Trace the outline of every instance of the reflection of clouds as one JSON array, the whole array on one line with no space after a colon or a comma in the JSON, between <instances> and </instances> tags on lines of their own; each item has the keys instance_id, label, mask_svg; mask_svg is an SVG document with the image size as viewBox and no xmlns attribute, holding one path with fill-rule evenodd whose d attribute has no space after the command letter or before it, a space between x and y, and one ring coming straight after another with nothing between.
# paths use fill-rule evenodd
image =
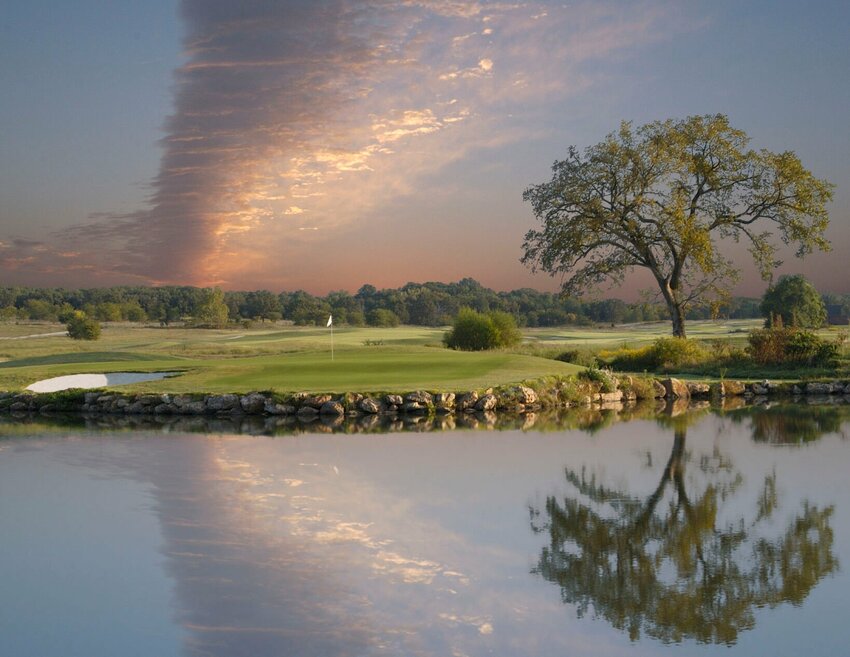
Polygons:
<instances>
[{"instance_id":1,"label":"reflection of clouds","mask_svg":"<svg viewBox=\"0 0 850 657\"><path fill-rule=\"evenodd\" d=\"M0 268L59 274L95 264L103 277L162 282L227 283L258 269L279 276L306 243L325 239L326 232L298 231L300 214L309 214L311 228L360 228L398 197L435 192L428 179L453 162L536 135L539 113L589 83L578 71L583 62L670 33L664 7L586 4L566 6L546 2L498 3L393 0L319 3L212 0L183 0L187 62L176 71L175 113L167 120L160 170L151 182L150 208L122 215L103 215L62 235L62 247L17 245L13 254L0 253Z\"/></svg>"}]
</instances>

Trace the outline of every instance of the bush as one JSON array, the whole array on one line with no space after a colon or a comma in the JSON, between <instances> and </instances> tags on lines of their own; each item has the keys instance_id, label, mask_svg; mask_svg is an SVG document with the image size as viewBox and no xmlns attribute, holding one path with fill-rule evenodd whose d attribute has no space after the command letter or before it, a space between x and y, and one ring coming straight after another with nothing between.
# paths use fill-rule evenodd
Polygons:
<instances>
[{"instance_id":1,"label":"bush","mask_svg":"<svg viewBox=\"0 0 850 657\"><path fill-rule=\"evenodd\" d=\"M99 339L101 332L101 326L97 321L78 311L66 324L68 333L71 338L79 340L95 340Z\"/></svg>"},{"instance_id":2,"label":"bush","mask_svg":"<svg viewBox=\"0 0 850 657\"><path fill-rule=\"evenodd\" d=\"M555 356L555 360L568 363L574 364L585 367L598 367L599 363L596 356L592 351L584 349L577 349L565 351Z\"/></svg>"},{"instance_id":3,"label":"bush","mask_svg":"<svg viewBox=\"0 0 850 657\"><path fill-rule=\"evenodd\" d=\"M599 384L602 392L614 392L617 388L617 382L610 370L602 369L594 367L590 367L578 373L578 378L585 381Z\"/></svg>"},{"instance_id":4,"label":"bush","mask_svg":"<svg viewBox=\"0 0 850 657\"><path fill-rule=\"evenodd\" d=\"M831 342L824 340L811 331L795 328L780 326L755 330L750 333L748 352L753 361L762 365L791 364L814 366L831 367L837 364L840 348L839 342Z\"/></svg>"},{"instance_id":5,"label":"bush","mask_svg":"<svg viewBox=\"0 0 850 657\"><path fill-rule=\"evenodd\" d=\"M518 328L514 316L506 312L500 311L491 311L487 316L491 321L496 333L496 346L503 347L510 347L515 346L521 342L522 338L522 333Z\"/></svg>"},{"instance_id":6,"label":"bush","mask_svg":"<svg viewBox=\"0 0 850 657\"><path fill-rule=\"evenodd\" d=\"M461 308L455 320L452 329L444 335L443 342L448 348L471 351L476 351L516 345L521 339L521 334L512 315L502 312L480 313L470 308Z\"/></svg>"},{"instance_id":7,"label":"bush","mask_svg":"<svg viewBox=\"0 0 850 657\"><path fill-rule=\"evenodd\" d=\"M644 347L633 349L621 349L614 353L610 363L614 368L620 371L641 371L676 370L686 366L692 366L705 363L711 358L711 354L703 345L696 341L675 337L658 338L653 344Z\"/></svg>"}]
</instances>

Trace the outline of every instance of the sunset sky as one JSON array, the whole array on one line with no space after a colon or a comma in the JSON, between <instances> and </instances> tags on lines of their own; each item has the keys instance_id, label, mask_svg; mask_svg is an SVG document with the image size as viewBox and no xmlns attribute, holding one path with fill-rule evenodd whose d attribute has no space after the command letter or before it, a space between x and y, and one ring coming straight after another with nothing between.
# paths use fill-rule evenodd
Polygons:
<instances>
[{"instance_id":1,"label":"sunset sky","mask_svg":"<svg viewBox=\"0 0 850 657\"><path fill-rule=\"evenodd\" d=\"M175 283L253 289L326 291L472 277L491 287L556 289L557 281L520 265L522 236L535 222L522 190L549 178L552 161L564 157L570 143L583 148L601 140L625 119L641 122L721 112L752 137L752 147L795 151L814 174L836 184L829 232L834 250L799 261L789 254L781 271L807 274L821 291L850 292L850 3L842 1L751 0L462 2L458 0L115 0L33 0L7 4L0 18L0 285L81 286ZM765 283L750 274L736 291L760 295ZM627 298L648 281L639 276L612 294Z\"/></svg>"}]
</instances>

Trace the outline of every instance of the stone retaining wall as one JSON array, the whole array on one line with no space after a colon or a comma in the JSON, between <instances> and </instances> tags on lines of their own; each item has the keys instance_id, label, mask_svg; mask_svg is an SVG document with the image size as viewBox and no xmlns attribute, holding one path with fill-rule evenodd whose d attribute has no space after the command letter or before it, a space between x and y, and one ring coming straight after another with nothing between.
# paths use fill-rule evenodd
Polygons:
<instances>
[{"instance_id":1,"label":"stone retaining wall","mask_svg":"<svg viewBox=\"0 0 850 657\"><path fill-rule=\"evenodd\" d=\"M603 391L599 385L568 379L543 384L517 385L479 391L433 393L422 390L399 394L368 395L353 392L341 395L297 393L284 396L272 393L253 392L246 394L136 394L107 391L68 391L61 393L22 393L0 392L0 412L79 412L93 414L215 416L251 415L313 417L334 417L368 415L440 415L498 411L521 413L544 409L617 404L633 401L639 397L669 400L712 399L739 396L752 399L771 396L850 395L850 383L841 381L774 384L768 381L749 383L730 381L709 383L684 381L672 378L648 380L649 385L637 386L631 377L624 377L613 391Z\"/></svg>"}]
</instances>

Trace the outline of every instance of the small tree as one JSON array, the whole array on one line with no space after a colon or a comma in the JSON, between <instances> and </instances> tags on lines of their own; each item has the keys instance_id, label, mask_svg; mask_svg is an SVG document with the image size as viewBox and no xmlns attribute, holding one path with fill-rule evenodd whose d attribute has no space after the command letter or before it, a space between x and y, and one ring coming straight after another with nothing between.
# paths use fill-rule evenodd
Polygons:
<instances>
[{"instance_id":1,"label":"small tree","mask_svg":"<svg viewBox=\"0 0 850 657\"><path fill-rule=\"evenodd\" d=\"M627 121L604 141L581 152L570 146L566 160L555 162L551 181L529 187L524 193L543 229L526 233L522 261L533 268L563 277L563 293L580 294L606 280L620 284L636 266L651 271L670 314L674 336L685 337L685 310L690 303L718 302L728 295L729 282L738 274L735 265L718 250L721 239L745 242L763 278L768 279L778 264L775 242L797 245L796 256L830 248L823 234L829 222L825 204L832 198L832 184L813 176L794 153L749 150L747 134L731 127L725 115L706 115L652 123L635 129Z\"/></svg>"},{"instance_id":2,"label":"small tree","mask_svg":"<svg viewBox=\"0 0 850 657\"><path fill-rule=\"evenodd\" d=\"M228 307L224 301L224 294L219 288L203 289L203 295L197 308L194 315L196 321L199 325L216 328L221 328L227 326L229 312Z\"/></svg>"},{"instance_id":3,"label":"small tree","mask_svg":"<svg viewBox=\"0 0 850 657\"><path fill-rule=\"evenodd\" d=\"M101 325L96 320L85 315L84 313L77 311L67 322L66 327L69 335L72 339L81 340L98 340L101 334Z\"/></svg>"},{"instance_id":4,"label":"small tree","mask_svg":"<svg viewBox=\"0 0 850 657\"><path fill-rule=\"evenodd\" d=\"M826 322L827 314L825 305L819 293L803 276L798 274L791 276L782 276L777 284L768 288L763 297L759 310L766 319L766 325L770 325L774 318L781 317L785 326L801 328L820 328Z\"/></svg>"}]
</instances>

